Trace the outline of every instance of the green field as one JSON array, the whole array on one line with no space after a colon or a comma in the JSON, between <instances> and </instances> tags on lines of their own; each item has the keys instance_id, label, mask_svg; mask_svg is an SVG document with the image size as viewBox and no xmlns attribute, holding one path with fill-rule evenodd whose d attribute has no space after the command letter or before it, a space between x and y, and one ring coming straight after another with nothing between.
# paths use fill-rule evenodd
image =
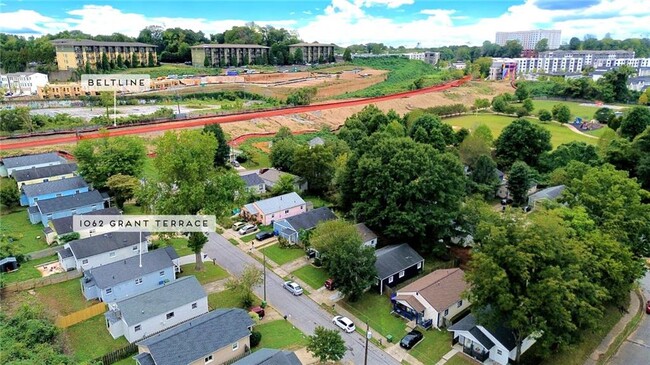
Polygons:
<instances>
[{"instance_id":1,"label":"green field","mask_svg":"<svg viewBox=\"0 0 650 365\"><path fill-rule=\"evenodd\" d=\"M557 104L563 104L569 107L572 115L571 120L575 120L575 117L580 117L584 120L591 120L596 112L600 107L595 106L579 105L583 103L569 101L547 100L533 100L533 104L535 108L532 113L536 114L540 109L545 109L549 111L552 111L553 106ZM620 109L617 111L622 111L625 109Z\"/></svg>"},{"instance_id":2,"label":"green field","mask_svg":"<svg viewBox=\"0 0 650 365\"><path fill-rule=\"evenodd\" d=\"M306 283L314 289L317 289L324 285L324 283L329 277L327 271L323 268L318 268L311 265L308 265L292 272L291 274L297 277Z\"/></svg>"},{"instance_id":3,"label":"green field","mask_svg":"<svg viewBox=\"0 0 650 365\"><path fill-rule=\"evenodd\" d=\"M26 207L21 207L8 214L4 214L0 216L0 234L8 239L12 246L16 247L15 254L20 253L25 254L36 251L42 250L48 247L44 237L43 226L40 222L36 224L30 223Z\"/></svg>"},{"instance_id":4,"label":"green field","mask_svg":"<svg viewBox=\"0 0 650 365\"><path fill-rule=\"evenodd\" d=\"M269 259L273 261L278 265L282 265L295 260L305 255L305 251L301 248L283 248L278 244L274 244L274 245L264 248L261 250L267 257Z\"/></svg>"},{"instance_id":5,"label":"green field","mask_svg":"<svg viewBox=\"0 0 650 365\"><path fill-rule=\"evenodd\" d=\"M3 277L4 283L22 282L31 279L36 279L41 277L40 272L36 268L36 266L46 263L53 262L58 262L58 259L56 255L34 260L32 260L22 263L18 270L10 273L0 273Z\"/></svg>"},{"instance_id":6,"label":"green field","mask_svg":"<svg viewBox=\"0 0 650 365\"><path fill-rule=\"evenodd\" d=\"M451 125L473 130L478 124L486 124L490 129L495 139L499 136L502 130L517 117L512 117L489 114L476 114L444 119L442 120ZM572 141L580 141L594 145L598 142L598 138L591 138L574 132L568 128L557 123L542 123L535 119L527 118L533 123L545 128L551 132L551 142L554 149L561 144L568 143Z\"/></svg>"},{"instance_id":7,"label":"green field","mask_svg":"<svg viewBox=\"0 0 650 365\"><path fill-rule=\"evenodd\" d=\"M124 70L115 70L114 73L135 74L149 74L152 78L165 77L169 75L220 75L223 70L216 68L202 68L179 64L166 64L156 67L132 68Z\"/></svg>"},{"instance_id":8,"label":"green field","mask_svg":"<svg viewBox=\"0 0 650 365\"><path fill-rule=\"evenodd\" d=\"M259 331L262 335L260 343L256 348L257 349L267 348L276 349L296 350L307 345L307 337L299 330L287 321L282 319L264 323L254 326L254 331Z\"/></svg>"},{"instance_id":9,"label":"green field","mask_svg":"<svg viewBox=\"0 0 650 365\"><path fill-rule=\"evenodd\" d=\"M394 339L399 341L406 333L406 322L400 317L395 316L391 314L392 309L388 296L382 296L373 291L367 291L357 302L349 302L346 300L340 301L336 304L342 306L352 314L361 320L368 323L372 329L377 330L382 336L392 335Z\"/></svg>"}]
</instances>

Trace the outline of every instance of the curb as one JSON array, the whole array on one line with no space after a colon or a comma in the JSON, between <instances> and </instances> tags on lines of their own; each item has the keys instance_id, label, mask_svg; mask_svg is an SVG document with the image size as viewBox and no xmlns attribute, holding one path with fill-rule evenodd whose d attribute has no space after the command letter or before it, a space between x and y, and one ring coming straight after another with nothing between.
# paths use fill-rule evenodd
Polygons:
<instances>
[{"instance_id":1,"label":"curb","mask_svg":"<svg viewBox=\"0 0 650 365\"><path fill-rule=\"evenodd\" d=\"M640 302L635 314L631 318L625 325L608 346L607 350L603 353L600 354L597 364L604 364L608 362L618 351L620 347L625 341L629 335L633 333L638 327L642 321L638 321L633 327L628 329L627 326L639 315L643 315L645 300L644 296L640 289L636 287L635 292ZM623 334L625 337L621 339L620 338ZM633 308L628 308L629 310Z\"/></svg>"}]
</instances>

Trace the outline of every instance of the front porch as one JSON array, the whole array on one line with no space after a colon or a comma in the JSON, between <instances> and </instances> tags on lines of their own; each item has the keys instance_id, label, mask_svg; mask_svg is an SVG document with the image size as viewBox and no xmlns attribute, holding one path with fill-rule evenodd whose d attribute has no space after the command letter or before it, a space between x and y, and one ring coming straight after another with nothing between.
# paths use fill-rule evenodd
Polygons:
<instances>
[{"instance_id":1,"label":"front porch","mask_svg":"<svg viewBox=\"0 0 650 365\"><path fill-rule=\"evenodd\" d=\"M393 303L393 312L401 316L409 321L413 321L419 326L425 329L428 329L432 327L433 321L430 319L425 319L423 313L418 312L411 308L403 304L398 301L394 300Z\"/></svg>"},{"instance_id":2,"label":"front porch","mask_svg":"<svg viewBox=\"0 0 650 365\"><path fill-rule=\"evenodd\" d=\"M480 362L486 364L493 364L494 362L489 359L489 351L484 348L480 343L476 342L469 338L460 335L453 338L452 343L452 347L459 348L459 351L461 351L469 356L474 358Z\"/></svg>"}]
</instances>

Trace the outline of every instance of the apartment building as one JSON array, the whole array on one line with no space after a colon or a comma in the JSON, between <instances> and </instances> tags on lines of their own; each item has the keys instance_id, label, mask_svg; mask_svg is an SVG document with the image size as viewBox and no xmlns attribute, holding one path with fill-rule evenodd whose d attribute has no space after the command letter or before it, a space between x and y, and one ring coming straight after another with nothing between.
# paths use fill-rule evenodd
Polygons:
<instances>
[{"instance_id":1,"label":"apartment building","mask_svg":"<svg viewBox=\"0 0 650 365\"><path fill-rule=\"evenodd\" d=\"M523 46L524 50L532 50L540 40L547 39L549 49L557 49L560 47L561 37L561 30L543 30L541 29L537 30L520 31L506 32L496 32L496 39L495 43L503 47L509 40L517 40Z\"/></svg>"},{"instance_id":2,"label":"apartment building","mask_svg":"<svg viewBox=\"0 0 650 365\"><path fill-rule=\"evenodd\" d=\"M206 58L208 63L212 67L219 67L238 66L261 63L268 64L269 47L252 44L203 44L191 47L192 65L196 67L204 67Z\"/></svg>"},{"instance_id":3,"label":"apartment building","mask_svg":"<svg viewBox=\"0 0 650 365\"><path fill-rule=\"evenodd\" d=\"M316 42L311 43L298 43L289 45L290 52L293 56L298 48L302 48L303 61L307 63L317 63L328 62L333 61L334 55L334 44L323 44Z\"/></svg>"},{"instance_id":4,"label":"apartment building","mask_svg":"<svg viewBox=\"0 0 650 365\"><path fill-rule=\"evenodd\" d=\"M549 59L558 58L567 58L582 59L582 62L585 66L588 65L598 66L599 64L613 60L624 59L635 59L635 51L617 50L608 50L604 51L592 50L574 50L572 51L551 51L541 52L537 57L542 59L551 58Z\"/></svg>"},{"instance_id":5,"label":"apartment building","mask_svg":"<svg viewBox=\"0 0 650 365\"><path fill-rule=\"evenodd\" d=\"M423 52L416 52L412 53L406 53L402 55L404 56L411 60L419 60L424 61L425 59L425 53Z\"/></svg>"},{"instance_id":6,"label":"apartment building","mask_svg":"<svg viewBox=\"0 0 650 365\"><path fill-rule=\"evenodd\" d=\"M69 70L83 68L88 64L94 69L102 60L102 54L106 54L108 60L117 63L118 54L122 56L123 61L130 63L135 59L139 65L148 65L149 55L152 55L154 63L157 63L157 53L155 45L136 42L106 42L90 40L60 39L50 41L55 47L56 53L56 57L59 70Z\"/></svg>"},{"instance_id":7,"label":"apartment building","mask_svg":"<svg viewBox=\"0 0 650 365\"><path fill-rule=\"evenodd\" d=\"M73 83L67 83L49 84L37 87L37 96L42 99L64 99L73 98L81 96L96 96L101 94L95 91L96 92L86 91L82 90L80 83Z\"/></svg>"},{"instance_id":8,"label":"apartment building","mask_svg":"<svg viewBox=\"0 0 650 365\"><path fill-rule=\"evenodd\" d=\"M34 72L18 72L16 73L11 73L0 75L0 88L5 89L5 92L8 92L14 95L32 95L37 93L37 87L46 85L48 82L48 75Z\"/></svg>"},{"instance_id":9,"label":"apartment building","mask_svg":"<svg viewBox=\"0 0 650 365\"><path fill-rule=\"evenodd\" d=\"M436 65L439 62L440 58L440 52L437 52L427 51L425 52L424 53L424 61L432 65Z\"/></svg>"}]
</instances>

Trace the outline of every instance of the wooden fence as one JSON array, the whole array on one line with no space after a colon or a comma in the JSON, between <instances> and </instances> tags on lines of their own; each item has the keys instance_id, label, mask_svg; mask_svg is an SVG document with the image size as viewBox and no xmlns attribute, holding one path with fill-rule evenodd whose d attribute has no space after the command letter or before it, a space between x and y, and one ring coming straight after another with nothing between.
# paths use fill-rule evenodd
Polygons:
<instances>
[{"instance_id":1,"label":"wooden fence","mask_svg":"<svg viewBox=\"0 0 650 365\"><path fill-rule=\"evenodd\" d=\"M57 318L55 322L55 325L60 328L66 328L78 323L82 322L88 319L104 313L107 309L106 304L104 303L99 303L92 306L78 311L66 316L62 316Z\"/></svg>"},{"instance_id":2,"label":"wooden fence","mask_svg":"<svg viewBox=\"0 0 650 365\"><path fill-rule=\"evenodd\" d=\"M109 365L113 364L133 355L137 354L138 350L136 343L133 343L121 348L116 350L97 358L90 362L92 364L100 363L104 365Z\"/></svg>"},{"instance_id":3,"label":"wooden fence","mask_svg":"<svg viewBox=\"0 0 650 365\"><path fill-rule=\"evenodd\" d=\"M73 271L63 272L65 273L55 274L44 278L30 279L25 281L13 283L6 284L2 291L7 292L23 291L45 286L62 282L81 277L82 275L80 271L74 270Z\"/></svg>"}]
</instances>

